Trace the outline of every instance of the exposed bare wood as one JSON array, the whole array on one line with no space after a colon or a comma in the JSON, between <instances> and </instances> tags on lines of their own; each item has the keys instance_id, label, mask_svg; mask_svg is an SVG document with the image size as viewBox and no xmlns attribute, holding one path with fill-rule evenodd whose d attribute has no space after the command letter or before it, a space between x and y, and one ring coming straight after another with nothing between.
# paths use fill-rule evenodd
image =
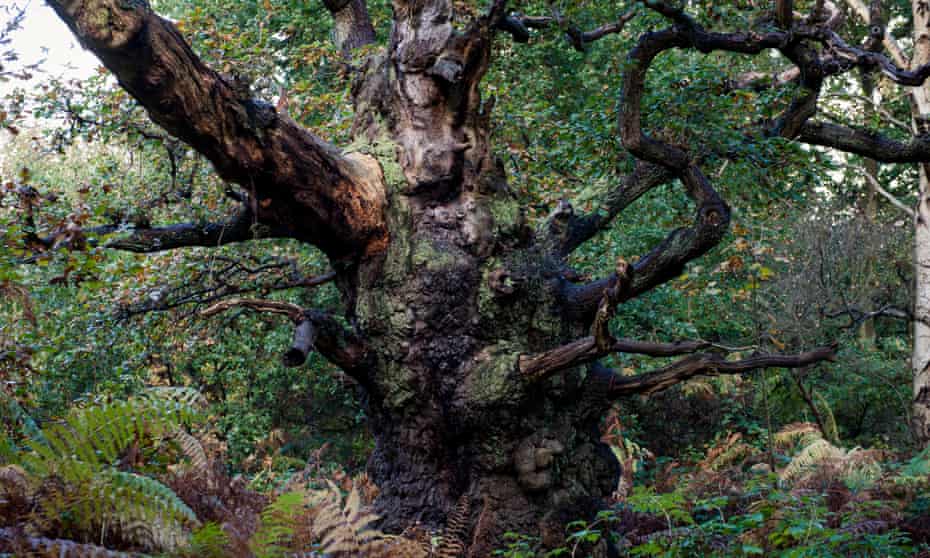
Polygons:
<instances>
[{"instance_id":1,"label":"exposed bare wood","mask_svg":"<svg viewBox=\"0 0 930 558\"><path fill-rule=\"evenodd\" d=\"M294 367L302 365L306 360L316 341L317 332L311 320L305 320L298 323L295 329L293 340L291 347L283 356L283 362L285 366Z\"/></svg>"},{"instance_id":2,"label":"exposed bare wood","mask_svg":"<svg viewBox=\"0 0 930 558\"><path fill-rule=\"evenodd\" d=\"M246 308L258 312L276 314L285 316L297 326L293 345L284 356L285 365L296 366L303 363L312 348L316 349L321 355L361 383L365 384L370 381L368 365L370 356L368 346L358 335L346 329L330 314L315 310L309 310L288 302L260 299L234 298L220 301L200 312L202 317L210 317L235 308ZM296 362L302 356L303 360Z\"/></svg>"},{"instance_id":3,"label":"exposed bare wood","mask_svg":"<svg viewBox=\"0 0 930 558\"><path fill-rule=\"evenodd\" d=\"M218 302L202 310L199 314L204 317L211 317L234 308L240 307L249 309L260 312L277 314L286 316L295 323L299 322L304 310L303 308L295 304L279 301L260 299L241 298L233 297Z\"/></svg>"}]
</instances>

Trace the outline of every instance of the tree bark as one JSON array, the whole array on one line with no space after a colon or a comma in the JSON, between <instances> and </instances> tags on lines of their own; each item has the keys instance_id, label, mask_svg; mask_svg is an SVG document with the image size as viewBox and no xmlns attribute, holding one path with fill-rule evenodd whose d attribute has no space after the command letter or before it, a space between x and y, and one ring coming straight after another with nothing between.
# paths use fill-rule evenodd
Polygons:
<instances>
[{"instance_id":1,"label":"tree bark","mask_svg":"<svg viewBox=\"0 0 930 558\"><path fill-rule=\"evenodd\" d=\"M871 75L863 71L860 76L860 81L863 91L863 96L870 101L865 104L864 113L866 121L870 121L872 116L876 113L875 83ZM877 203L878 193L867 177L866 181L869 186L861 208L862 213L867 223L874 224L877 214ZM876 340L875 318L863 320L858 332L860 343L867 348L874 348ZM879 163L872 158L865 158L863 164L866 175L877 178L879 174ZM803 389L802 383L798 380L799 389Z\"/></svg>"},{"instance_id":2,"label":"tree bark","mask_svg":"<svg viewBox=\"0 0 930 558\"><path fill-rule=\"evenodd\" d=\"M930 313L930 174L926 164L919 164L919 189L915 220L914 261L915 283L913 351L912 356L913 389L912 426L916 441L924 448L930 441L930 326L925 322ZM930 62L930 14L923 3L918 0L913 0L912 5L914 32L914 52L912 66L919 66ZM927 135L930 116L930 86L925 84L912 91L912 105L915 134Z\"/></svg>"}]
</instances>

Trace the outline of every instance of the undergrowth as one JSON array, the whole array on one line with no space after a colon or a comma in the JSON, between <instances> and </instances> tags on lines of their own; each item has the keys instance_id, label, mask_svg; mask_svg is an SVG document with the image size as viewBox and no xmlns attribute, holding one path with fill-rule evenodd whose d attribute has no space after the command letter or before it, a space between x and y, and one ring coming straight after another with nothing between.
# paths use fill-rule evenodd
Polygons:
<instances>
[{"instance_id":1,"label":"undergrowth","mask_svg":"<svg viewBox=\"0 0 930 558\"><path fill-rule=\"evenodd\" d=\"M788 558L807 557L930 557L930 449L902 462L889 452L856 448L844 449L827 440L815 424L795 423L772 435L773 449L746 441L740 433L723 436L692 462L643 463L651 458L647 451L631 456L642 472L647 464L651 478L643 478L631 486L622 482L611 506L589 522L575 522L567 526L564 546L543 553L538 540L516 533L508 533L508 542L495 556L514 558L562 556L587 556L603 541L610 541L626 557L702 557L775 556Z\"/></svg>"},{"instance_id":2,"label":"undergrowth","mask_svg":"<svg viewBox=\"0 0 930 558\"><path fill-rule=\"evenodd\" d=\"M450 516L448 528L439 532L411 531L404 536L388 535L375 528L378 518L370 509L378 490L365 476L338 478L338 485L313 463L268 494L257 492L240 476L228 477L223 448L201 425L205 407L197 391L162 387L126 401L74 408L65 418L39 427L25 412L14 416L21 429L17 436L0 439L0 555L82 557L137 556L277 558L310 556L345 557L359 556L413 558L459 556L464 545L461 537L469 502L463 500Z\"/></svg>"}]
</instances>

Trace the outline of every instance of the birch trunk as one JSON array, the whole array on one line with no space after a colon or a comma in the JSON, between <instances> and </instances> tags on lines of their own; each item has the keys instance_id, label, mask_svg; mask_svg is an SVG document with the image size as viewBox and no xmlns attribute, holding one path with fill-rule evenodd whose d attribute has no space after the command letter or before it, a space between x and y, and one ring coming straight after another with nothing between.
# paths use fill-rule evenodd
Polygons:
<instances>
[{"instance_id":1,"label":"birch trunk","mask_svg":"<svg viewBox=\"0 0 930 558\"><path fill-rule=\"evenodd\" d=\"M919 198L915 220L914 260L915 283L913 352L912 356L913 390L912 426L916 442L925 447L930 441L930 368L930 326L925 322L930 315L930 182L927 165L920 165ZM922 8L920 0L912 0L915 45L912 67L930 62L930 12ZM930 115L930 87L926 84L913 89L913 120L916 133L926 132Z\"/></svg>"}]
</instances>

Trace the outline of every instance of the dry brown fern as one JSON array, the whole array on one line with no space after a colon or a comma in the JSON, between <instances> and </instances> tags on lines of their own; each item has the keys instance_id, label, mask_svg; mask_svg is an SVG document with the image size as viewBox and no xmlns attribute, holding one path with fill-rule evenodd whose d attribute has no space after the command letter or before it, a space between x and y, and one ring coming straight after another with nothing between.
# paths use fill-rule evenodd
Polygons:
<instances>
[{"instance_id":1,"label":"dry brown fern","mask_svg":"<svg viewBox=\"0 0 930 558\"><path fill-rule=\"evenodd\" d=\"M471 508L471 502L467 493L461 495L455 507L448 517L446 526L443 532L440 543L435 554L440 558L456 558L464 555L465 549L465 545L469 532L469 519Z\"/></svg>"},{"instance_id":2,"label":"dry brown fern","mask_svg":"<svg viewBox=\"0 0 930 558\"><path fill-rule=\"evenodd\" d=\"M0 468L0 506L5 501L11 501L15 500L26 499L30 493L29 486L29 481L26 473L19 465L5 465Z\"/></svg>"},{"instance_id":3,"label":"dry brown fern","mask_svg":"<svg viewBox=\"0 0 930 558\"><path fill-rule=\"evenodd\" d=\"M370 527L379 517L364 508L357 488L354 485L344 503L338 487L330 481L327 489L318 492L311 497L312 512L311 517L313 534L320 539L320 550L324 555L338 557L347 557L363 556L375 558L399 557L404 558L424 558L428 555L417 543L406 538L388 535Z\"/></svg>"},{"instance_id":4,"label":"dry brown fern","mask_svg":"<svg viewBox=\"0 0 930 558\"><path fill-rule=\"evenodd\" d=\"M773 435L774 444L776 449L784 451L789 450L799 445L803 447L808 445L814 441L824 437L817 425L809 422L797 422L786 425L778 432Z\"/></svg>"},{"instance_id":5,"label":"dry brown fern","mask_svg":"<svg viewBox=\"0 0 930 558\"><path fill-rule=\"evenodd\" d=\"M804 486L826 485L839 477L850 489L861 489L873 485L882 475L881 466L875 452L854 448L848 451L838 447L820 437L804 447L779 474L780 481L797 487Z\"/></svg>"},{"instance_id":6,"label":"dry brown fern","mask_svg":"<svg viewBox=\"0 0 930 558\"><path fill-rule=\"evenodd\" d=\"M315 530L322 535L321 543L323 552L335 556L364 556L385 555L390 541L382 532L368 527L378 519L376 515L364 511L361 506L361 499L357 490L353 487L343 505L341 494L337 486L330 481L329 488L324 494L314 520Z\"/></svg>"},{"instance_id":7,"label":"dry brown fern","mask_svg":"<svg viewBox=\"0 0 930 558\"><path fill-rule=\"evenodd\" d=\"M177 428L171 435L172 439L179 445L184 456L188 459L190 468L195 474L204 478L211 478L211 463L201 442L195 437L182 428Z\"/></svg>"},{"instance_id":8,"label":"dry brown fern","mask_svg":"<svg viewBox=\"0 0 930 558\"><path fill-rule=\"evenodd\" d=\"M739 433L732 433L724 440L708 450L705 459L697 465L704 471L717 471L741 462L754 453L755 449L742 441L742 435Z\"/></svg>"},{"instance_id":9,"label":"dry brown fern","mask_svg":"<svg viewBox=\"0 0 930 558\"><path fill-rule=\"evenodd\" d=\"M0 525L18 525L27 519L31 511L32 501L35 491L31 485L25 471L17 465L0 466Z\"/></svg>"}]
</instances>

